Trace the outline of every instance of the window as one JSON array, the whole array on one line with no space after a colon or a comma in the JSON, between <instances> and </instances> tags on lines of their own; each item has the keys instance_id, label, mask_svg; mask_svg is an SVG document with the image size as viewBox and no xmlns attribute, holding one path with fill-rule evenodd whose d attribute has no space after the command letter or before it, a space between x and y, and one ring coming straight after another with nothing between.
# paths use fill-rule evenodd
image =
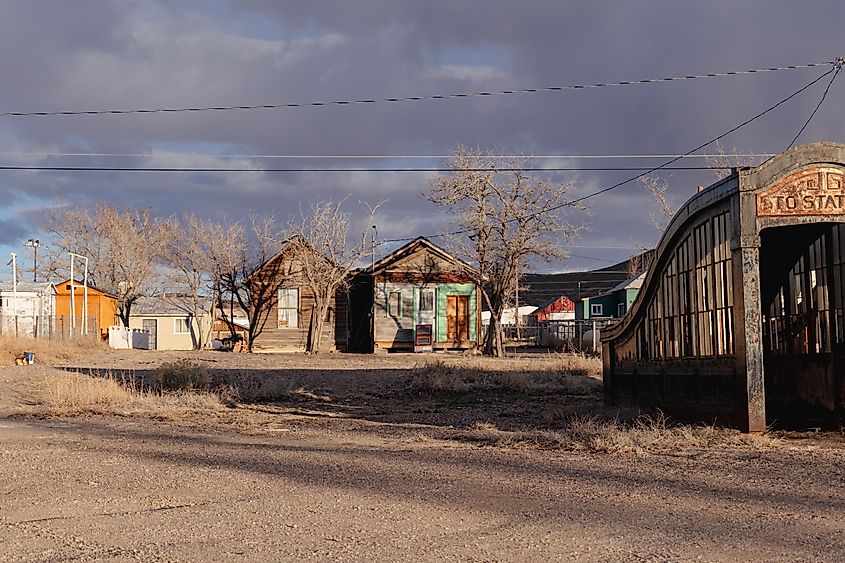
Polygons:
<instances>
[{"instance_id":1,"label":"window","mask_svg":"<svg viewBox=\"0 0 845 563\"><path fill-rule=\"evenodd\" d=\"M619 303L617 307L617 315L619 318L623 317L626 311L626 308L625 303Z\"/></svg>"},{"instance_id":2,"label":"window","mask_svg":"<svg viewBox=\"0 0 845 563\"><path fill-rule=\"evenodd\" d=\"M401 291L391 291L388 296L387 311L387 316L392 317L400 317L402 313L401 308L402 299L401 298Z\"/></svg>"},{"instance_id":3,"label":"window","mask_svg":"<svg viewBox=\"0 0 845 563\"><path fill-rule=\"evenodd\" d=\"M278 328L298 328L299 288L281 288L278 294Z\"/></svg>"},{"instance_id":4,"label":"window","mask_svg":"<svg viewBox=\"0 0 845 563\"><path fill-rule=\"evenodd\" d=\"M593 316L602 316L603 314L603 305L601 304L591 304L590 307L590 315Z\"/></svg>"},{"instance_id":5,"label":"window","mask_svg":"<svg viewBox=\"0 0 845 563\"><path fill-rule=\"evenodd\" d=\"M421 290L419 296L419 312L434 312L434 290Z\"/></svg>"},{"instance_id":6,"label":"window","mask_svg":"<svg viewBox=\"0 0 845 563\"><path fill-rule=\"evenodd\" d=\"M672 253L659 279L659 284L639 328L638 351L640 359L658 359L688 357L726 356L733 355L733 296L730 242L733 235L729 212L724 212L693 227Z\"/></svg>"},{"instance_id":7,"label":"window","mask_svg":"<svg viewBox=\"0 0 845 563\"><path fill-rule=\"evenodd\" d=\"M189 318L185 317L186 318L174 318L174 334L190 334L190 325Z\"/></svg>"}]
</instances>

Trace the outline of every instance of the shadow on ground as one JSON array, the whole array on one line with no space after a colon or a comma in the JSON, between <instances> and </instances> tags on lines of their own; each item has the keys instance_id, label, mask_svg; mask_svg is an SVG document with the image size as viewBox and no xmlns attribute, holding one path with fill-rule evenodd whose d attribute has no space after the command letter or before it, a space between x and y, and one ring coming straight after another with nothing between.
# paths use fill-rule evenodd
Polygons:
<instances>
[{"instance_id":1,"label":"shadow on ground","mask_svg":"<svg viewBox=\"0 0 845 563\"><path fill-rule=\"evenodd\" d=\"M548 427L552 421L578 414L616 414L605 411L601 398L601 383L595 379L584 375L537 371L496 371L494 377L481 381L476 379L462 380L445 389L432 388L428 380L420 381L419 368L395 369L320 369L287 368L272 369L264 368L209 368L212 389L224 390L240 405L269 414L278 414L280 406L287 415L293 410L302 416L355 419L385 423L462 427L478 422L490 423L503 430L520 430ZM61 370L99 377L106 377L147 388L153 387L155 369L132 370L65 366Z\"/></svg>"}]
</instances>

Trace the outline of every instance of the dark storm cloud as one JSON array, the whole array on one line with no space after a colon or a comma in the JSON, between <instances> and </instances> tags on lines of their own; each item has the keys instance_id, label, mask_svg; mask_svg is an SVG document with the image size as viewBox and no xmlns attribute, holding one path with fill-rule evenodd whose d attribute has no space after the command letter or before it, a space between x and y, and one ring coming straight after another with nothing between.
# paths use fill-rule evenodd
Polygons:
<instances>
[{"instance_id":1,"label":"dark storm cloud","mask_svg":"<svg viewBox=\"0 0 845 563\"><path fill-rule=\"evenodd\" d=\"M486 1L434 2L293 2L241 0L234 2L88 2L82 3L6 2L7 17L0 19L0 48L15 55L0 58L4 87L0 92L0 111L248 104L412 95L633 79L827 60L840 54L839 27L845 8L840 2L719 1L703 3L669 1L564 3ZM0 152L39 150L126 152L172 150L180 154L166 159L51 159L50 163L127 165L232 166L234 161L183 154L213 150L239 154L444 154L463 144L505 152L542 154L683 152L777 101L823 71L816 69L782 74L551 94L530 94L463 100L221 113L3 119L0 123ZM283 216L316 197L346 198L351 210L360 201L390 200L380 214L382 237L412 236L446 228L449 219L421 196L432 175L336 173L304 174L0 173L0 191L45 200L106 200L125 205L151 205L162 215L186 210L217 217L241 218L251 209L274 209ZM590 224L580 244L653 244L657 238L649 218L650 201L635 185L591 201L591 214L571 214L572 221ZM752 151L778 151L791 139L819 98L821 85L770 117L726 140L726 145ZM843 139L841 123L835 118L844 92L838 85L802 140ZM557 181L575 180L577 196L613 183L625 174L575 173L554 176ZM671 192L678 205L711 175L675 172L671 178ZM577 253L609 260L624 257L624 250L581 249ZM269 161L273 167L325 166L325 161ZM345 161L337 166L388 166L409 164L395 161ZM239 159L236 166L268 166L268 161Z\"/></svg>"}]
</instances>

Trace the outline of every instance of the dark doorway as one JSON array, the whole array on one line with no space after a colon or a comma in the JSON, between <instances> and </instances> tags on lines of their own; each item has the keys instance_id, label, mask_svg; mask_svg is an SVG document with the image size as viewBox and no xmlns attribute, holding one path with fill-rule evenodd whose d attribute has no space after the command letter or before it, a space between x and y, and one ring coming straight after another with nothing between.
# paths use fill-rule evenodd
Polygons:
<instances>
[{"instance_id":1,"label":"dark doorway","mask_svg":"<svg viewBox=\"0 0 845 563\"><path fill-rule=\"evenodd\" d=\"M767 229L761 233L760 266L765 388L767 423L785 426L828 426L841 424L843 412L843 375L845 368L845 324L843 317L845 306L845 259L845 226L829 223L800 225Z\"/></svg>"}]
</instances>

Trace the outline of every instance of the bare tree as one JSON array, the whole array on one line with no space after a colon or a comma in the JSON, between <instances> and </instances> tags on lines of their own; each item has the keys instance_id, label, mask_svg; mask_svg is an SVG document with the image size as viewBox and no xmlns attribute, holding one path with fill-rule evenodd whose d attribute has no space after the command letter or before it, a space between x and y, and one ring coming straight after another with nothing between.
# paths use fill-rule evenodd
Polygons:
<instances>
[{"instance_id":1,"label":"bare tree","mask_svg":"<svg viewBox=\"0 0 845 563\"><path fill-rule=\"evenodd\" d=\"M212 315L214 308L209 306L208 294L215 289L212 279L213 262L212 257L213 235L216 231L212 222L200 219L191 213L180 218L172 217L163 223L166 234L162 247L161 258L166 267L165 278L167 289L162 294L163 298L187 314L191 322L194 349L202 349L207 343L211 328L205 329L201 320L207 315Z\"/></svg>"},{"instance_id":2,"label":"bare tree","mask_svg":"<svg viewBox=\"0 0 845 563\"><path fill-rule=\"evenodd\" d=\"M521 162L503 162L489 154L460 147L448 161L453 173L438 180L429 187L428 198L456 214L455 223L462 235L454 238L452 242L456 252L466 257L475 268L466 272L480 287L484 301L492 315L484 346L484 354L498 356L504 355L504 342L501 324L502 313L510 293L518 286L521 273L530 266L533 259L549 260L564 257L562 246L577 230L564 219L568 185L553 184L543 179L529 177L522 169Z\"/></svg>"},{"instance_id":3,"label":"bare tree","mask_svg":"<svg viewBox=\"0 0 845 563\"><path fill-rule=\"evenodd\" d=\"M243 310L248 319L247 340L248 350L252 351L256 337L260 335L276 302L278 290L281 285L281 262L272 259L282 243L275 215L253 215L250 218L248 229L239 224L220 227L217 238L210 252L212 260L212 280L217 286L216 298L218 307L226 320L224 300L227 296ZM227 319L233 332L232 318Z\"/></svg>"},{"instance_id":4,"label":"bare tree","mask_svg":"<svg viewBox=\"0 0 845 563\"><path fill-rule=\"evenodd\" d=\"M212 321L217 317L217 311L221 320L226 323L233 338L237 335L234 319L235 301L235 293L230 289L240 278L237 272L247 270L241 264L249 254L246 245L245 229L241 223L217 223L209 220L205 226L208 240L209 281ZM237 309L241 310L240 303Z\"/></svg>"},{"instance_id":5,"label":"bare tree","mask_svg":"<svg viewBox=\"0 0 845 563\"><path fill-rule=\"evenodd\" d=\"M149 290L158 270L157 259L160 255L165 233L160 220L154 217L150 209L121 209L101 203L92 208L82 207L60 207L48 213L48 228L52 234L50 242L53 273L69 275L65 259L68 251L89 257L89 281L100 289L117 296L118 314L122 323L128 327L131 310L134 303Z\"/></svg>"},{"instance_id":6,"label":"bare tree","mask_svg":"<svg viewBox=\"0 0 845 563\"><path fill-rule=\"evenodd\" d=\"M744 156L735 146L730 149L727 149L717 141L715 148L716 154L708 157L704 160L712 170L717 181L723 179L731 174L731 168L736 168L748 166L752 166L754 163L752 158Z\"/></svg>"},{"instance_id":7,"label":"bare tree","mask_svg":"<svg viewBox=\"0 0 845 563\"><path fill-rule=\"evenodd\" d=\"M669 183L665 178L653 175L647 175L639 178L638 182L643 189L651 195L656 206L656 211L650 212L650 218L653 225L657 231L662 233L666 228L671 220L674 216L677 210L668 193Z\"/></svg>"},{"instance_id":8,"label":"bare tree","mask_svg":"<svg viewBox=\"0 0 845 563\"><path fill-rule=\"evenodd\" d=\"M373 217L380 204L369 206L369 215L359 240L350 242L351 215L341 209L343 202L319 201L312 204L309 209L290 219L287 234L289 248L299 268L292 275L310 289L315 302L310 317L306 351L310 353L320 353L322 349L323 328L327 318L332 298L349 284L351 270L369 251L366 238L373 224Z\"/></svg>"}]
</instances>

